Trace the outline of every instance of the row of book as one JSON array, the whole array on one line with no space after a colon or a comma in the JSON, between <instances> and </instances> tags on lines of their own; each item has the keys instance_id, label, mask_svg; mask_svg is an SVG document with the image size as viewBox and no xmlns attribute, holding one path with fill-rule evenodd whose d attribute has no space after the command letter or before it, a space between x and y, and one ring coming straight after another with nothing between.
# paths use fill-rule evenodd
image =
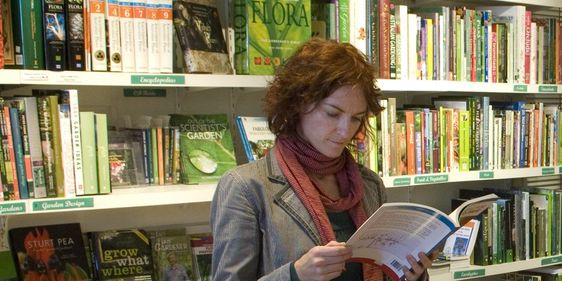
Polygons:
<instances>
[{"instance_id":1,"label":"row of book","mask_svg":"<svg viewBox=\"0 0 562 281\"><path fill-rule=\"evenodd\" d=\"M33 96L9 97L0 99L0 118L2 145L0 151L0 182L2 186L2 200L12 200L51 197L72 197L79 195L105 193L111 192L107 143L107 114L90 112L79 112L78 95L77 90L32 90Z\"/></svg>"},{"instance_id":2,"label":"row of book","mask_svg":"<svg viewBox=\"0 0 562 281\"><path fill-rule=\"evenodd\" d=\"M396 5L389 0L354 1L313 1L313 20L320 21L313 26L324 30L312 32L342 42L349 42L365 52L379 69L379 77L385 79L440 80L532 84L562 84L562 53L559 17L535 14L524 6L478 6L474 7L456 6L416 6Z\"/></svg>"},{"instance_id":3,"label":"row of book","mask_svg":"<svg viewBox=\"0 0 562 281\"><path fill-rule=\"evenodd\" d=\"M533 167L550 167L560 165L562 159L560 152L561 126L558 106L540 103L510 102L493 102L487 97L439 96L434 98L432 105L406 105L397 109L396 98L382 99L381 103L386 109L378 116L369 118L372 134L359 134L355 141L358 160L383 176L412 175L421 174L459 172L474 170L491 170Z\"/></svg>"},{"instance_id":4,"label":"row of book","mask_svg":"<svg viewBox=\"0 0 562 281\"><path fill-rule=\"evenodd\" d=\"M112 230L82 233L79 222L62 224L24 227L9 230L9 241L14 263L19 280L183 280L206 281L211 279L211 262L213 243L212 235L208 232L192 233L184 227L161 228L149 230L137 229Z\"/></svg>"},{"instance_id":5,"label":"row of book","mask_svg":"<svg viewBox=\"0 0 562 281\"><path fill-rule=\"evenodd\" d=\"M506 274L504 278L506 280L537 281L558 281L562 280L562 267L558 265L550 266L528 270Z\"/></svg>"}]
</instances>

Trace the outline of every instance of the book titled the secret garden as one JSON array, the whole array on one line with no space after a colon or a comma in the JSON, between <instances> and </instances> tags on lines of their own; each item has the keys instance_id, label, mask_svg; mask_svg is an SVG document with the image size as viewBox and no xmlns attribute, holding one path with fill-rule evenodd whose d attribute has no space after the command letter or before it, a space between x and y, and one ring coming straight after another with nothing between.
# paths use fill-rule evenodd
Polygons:
<instances>
[{"instance_id":1,"label":"book titled the secret garden","mask_svg":"<svg viewBox=\"0 0 562 281\"><path fill-rule=\"evenodd\" d=\"M170 121L170 126L178 127L180 131L180 153L181 181L184 183L195 184L209 182L215 182L228 170L236 166L236 160L234 150L232 136L229 127L228 118L226 114L194 114L190 115L172 114Z\"/></svg>"},{"instance_id":2,"label":"book titled the secret garden","mask_svg":"<svg viewBox=\"0 0 562 281\"><path fill-rule=\"evenodd\" d=\"M235 63L236 74L269 75L273 75L276 68L284 63L287 58L291 56L297 48L311 37L311 0L287 0L265 1L235 0L233 21L235 36Z\"/></svg>"}]
</instances>

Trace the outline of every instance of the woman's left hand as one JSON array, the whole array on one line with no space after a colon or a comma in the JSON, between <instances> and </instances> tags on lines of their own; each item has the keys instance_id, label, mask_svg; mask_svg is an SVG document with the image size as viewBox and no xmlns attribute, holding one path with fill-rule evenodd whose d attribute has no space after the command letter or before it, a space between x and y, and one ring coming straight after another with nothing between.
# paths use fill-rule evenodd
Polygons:
<instances>
[{"instance_id":1,"label":"woman's left hand","mask_svg":"<svg viewBox=\"0 0 562 281\"><path fill-rule=\"evenodd\" d=\"M403 268L405 275L405 279L408 281L415 281L420 279L425 274L427 269L432 265L433 260L432 258L433 254L429 256L422 252L417 254L420 260L418 262L412 255L408 255L407 258L408 262L410 263L411 269L404 267Z\"/></svg>"}]
</instances>

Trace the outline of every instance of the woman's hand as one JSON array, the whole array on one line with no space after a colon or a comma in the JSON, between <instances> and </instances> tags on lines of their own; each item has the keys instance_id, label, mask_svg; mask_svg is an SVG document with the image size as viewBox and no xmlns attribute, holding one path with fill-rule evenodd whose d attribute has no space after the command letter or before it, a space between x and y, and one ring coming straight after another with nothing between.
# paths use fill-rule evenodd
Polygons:
<instances>
[{"instance_id":1,"label":"woman's hand","mask_svg":"<svg viewBox=\"0 0 562 281\"><path fill-rule=\"evenodd\" d=\"M297 274L300 281L318 281L331 280L339 276L344 269L346 260L350 258L352 253L351 249L347 248L343 242L331 241L324 246L316 246L311 249L294 263L294 266Z\"/></svg>"},{"instance_id":2,"label":"woman's hand","mask_svg":"<svg viewBox=\"0 0 562 281\"><path fill-rule=\"evenodd\" d=\"M428 268L432 265L434 253L429 256L422 252L418 253L419 263L412 255L408 255L407 258L408 262L410 263L411 269L404 267L403 268L405 275L405 279L409 281L415 281L420 279L425 273Z\"/></svg>"}]
</instances>

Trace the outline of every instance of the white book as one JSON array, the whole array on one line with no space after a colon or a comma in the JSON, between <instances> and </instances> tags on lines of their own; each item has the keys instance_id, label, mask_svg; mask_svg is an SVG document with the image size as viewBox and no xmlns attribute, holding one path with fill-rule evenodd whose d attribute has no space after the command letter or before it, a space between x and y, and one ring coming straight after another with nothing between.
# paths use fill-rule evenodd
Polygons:
<instances>
[{"instance_id":1,"label":"white book","mask_svg":"<svg viewBox=\"0 0 562 281\"><path fill-rule=\"evenodd\" d=\"M160 46L160 73L173 73L173 49L174 41L173 43L174 32L173 21L172 0L160 0L159 7L159 39L158 39Z\"/></svg>"},{"instance_id":2,"label":"white book","mask_svg":"<svg viewBox=\"0 0 562 281\"><path fill-rule=\"evenodd\" d=\"M118 0L105 0L105 16L107 32L107 40L108 58L107 63L110 71L118 72L122 71L122 57L121 52L120 31L120 27L119 4Z\"/></svg>"},{"instance_id":3,"label":"white book","mask_svg":"<svg viewBox=\"0 0 562 281\"><path fill-rule=\"evenodd\" d=\"M146 0L135 0L133 3L133 28L135 52L135 72L148 72L148 55L147 38L146 13Z\"/></svg>"},{"instance_id":4,"label":"white book","mask_svg":"<svg viewBox=\"0 0 562 281\"><path fill-rule=\"evenodd\" d=\"M133 4L132 0L119 0L120 12L120 27L121 45L122 67L123 72L135 72L135 52L134 35L133 12Z\"/></svg>"},{"instance_id":5,"label":"white book","mask_svg":"<svg viewBox=\"0 0 562 281\"><path fill-rule=\"evenodd\" d=\"M538 40L537 35L538 37L537 31L538 31L537 27L536 22L531 22L531 29L530 50L530 75L529 84L537 84L537 48Z\"/></svg>"},{"instance_id":6,"label":"white book","mask_svg":"<svg viewBox=\"0 0 562 281\"><path fill-rule=\"evenodd\" d=\"M350 43L360 50L363 54L367 54L367 39L366 32L367 18L366 20L367 14L366 1L349 1L349 13L350 35Z\"/></svg>"},{"instance_id":7,"label":"white book","mask_svg":"<svg viewBox=\"0 0 562 281\"><path fill-rule=\"evenodd\" d=\"M109 161L109 157L107 119L107 115L103 113L94 113L95 125L95 136L96 146L97 166L98 186L100 194L106 194L111 193L110 170Z\"/></svg>"},{"instance_id":8,"label":"white book","mask_svg":"<svg viewBox=\"0 0 562 281\"><path fill-rule=\"evenodd\" d=\"M408 48L407 54L408 58L408 71L407 76L409 80L414 80L418 79L417 76L417 49L416 44L417 38L418 26L420 23L421 18L415 14L408 14L408 38L407 42Z\"/></svg>"},{"instance_id":9,"label":"white book","mask_svg":"<svg viewBox=\"0 0 562 281\"><path fill-rule=\"evenodd\" d=\"M73 150L73 146L71 128L70 109L70 105L62 103L58 105L59 115L59 120L61 144L61 155L63 163L64 193L65 198L69 198L76 197L75 181L74 172Z\"/></svg>"},{"instance_id":10,"label":"white book","mask_svg":"<svg viewBox=\"0 0 562 281\"><path fill-rule=\"evenodd\" d=\"M92 63L92 71L107 71L107 63L106 40L105 17L105 4L104 0L89 0L90 4L89 5L90 9L89 11L90 39Z\"/></svg>"},{"instance_id":11,"label":"white book","mask_svg":"<svg viewBox=\"0 0 562 281\"><path fill-rule=\"evenodd\" d=\"M70 107L70 114L71 128L72 142L74 166L74 180L76 195L85 195L83 172L82 149L79 105L78 95L78 91L73 89L65 90L63 95L67 95L68 103Z\"/></svg>"},{"instance_id":12,"label":"white book","mask_svg":"<svg viewBox=\"0 0 562 281\"><path fill-rule=\"evenodd\" d=\"M146 23L147 41L148 63L148 72L153 73L160 73L160 54L159 31L159 0L146 0Z\"/></svg>"},{"instance_id":13,"label":"white book","mask_svg":"<svg viewBox=\"0 0 562 281\"><path fill-rule=\"evenodd\" d=\"M397 79L406 80L408 79L409 70L408 59L409 59L408 52L408 15L408 7L404 5L397 5L395 9L396 13L396 31L397 35L396 39L397 45L396 44L397 55L396 53L397 61Z\"/></svg>"}]
</instances>

